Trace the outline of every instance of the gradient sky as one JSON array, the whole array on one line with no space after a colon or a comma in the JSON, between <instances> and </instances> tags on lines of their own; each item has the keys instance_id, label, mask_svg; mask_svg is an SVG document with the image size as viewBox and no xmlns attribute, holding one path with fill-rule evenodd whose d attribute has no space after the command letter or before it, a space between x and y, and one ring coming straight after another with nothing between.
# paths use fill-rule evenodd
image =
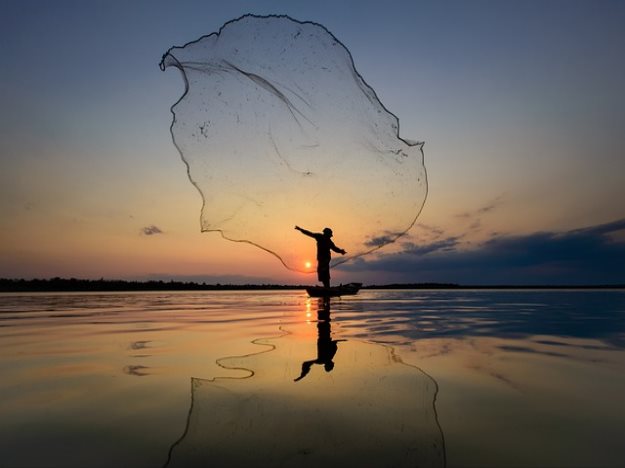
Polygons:
<instances>
[{"instance_id":1,"label":"gradient sky","mask_svg":"<svg viewBox=\"0 0 625 468\"><path fill-rule=\"evenodd\" d=\"M191 183L169 135L170 107L183 93L183 84L176 70L159 71L158 64L163 53L172 45L181 45L217 30L224 22L245 14L287 14L297 20L321 22L352 52L357 70L400 121L402 138L424 141L430 193L418 223L404 240L380 255L347 264L333 273L336 281L361 280L370 283L397 281L443 281L469 283L625 283L625 46L625 2L567 1L499 2L324 2L209 2L2 1L0 96L4 111L0 117L0 277L185 278L212 281L311 282L314 277L288 272L272 257L254 247L223 241L217 233L200 233L201 197Z\"/></svg>"}]
</instances>

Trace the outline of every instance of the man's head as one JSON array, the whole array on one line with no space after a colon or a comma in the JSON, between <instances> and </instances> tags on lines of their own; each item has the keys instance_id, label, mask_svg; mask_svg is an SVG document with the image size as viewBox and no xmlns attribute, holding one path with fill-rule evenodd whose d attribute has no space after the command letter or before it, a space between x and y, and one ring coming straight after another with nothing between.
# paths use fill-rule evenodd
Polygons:
<instances>
[{"instance_id":1,"label":"man's head","mask_svg":"<svg viewBox=\"0 0 625 468\"><path fill-rule=\"evenodd\" d=\"M333 233L331 229L327 227L323 229L323 234L327 237L332 237L333 235Z\"/></svg>"}]
</instances>

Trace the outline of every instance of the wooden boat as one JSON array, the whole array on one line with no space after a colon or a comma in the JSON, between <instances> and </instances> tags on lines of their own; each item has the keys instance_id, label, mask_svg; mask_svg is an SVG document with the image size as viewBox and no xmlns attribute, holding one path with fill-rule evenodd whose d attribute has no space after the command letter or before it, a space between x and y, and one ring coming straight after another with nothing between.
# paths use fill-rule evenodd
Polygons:
<instances>
[{"instance_id":1,"label":"wooden boat","mask_svg":"<svg viewBox=\"0 0 625 468\"><path fill-rule=\"evenodd\" d=\"M327 288L322 286L314 286L305 288L310 297L331 297L349 295L356 295L362 286L362 283L349 283L347 284L340 284L342 285Z\"/></svg>"}]
</instances>

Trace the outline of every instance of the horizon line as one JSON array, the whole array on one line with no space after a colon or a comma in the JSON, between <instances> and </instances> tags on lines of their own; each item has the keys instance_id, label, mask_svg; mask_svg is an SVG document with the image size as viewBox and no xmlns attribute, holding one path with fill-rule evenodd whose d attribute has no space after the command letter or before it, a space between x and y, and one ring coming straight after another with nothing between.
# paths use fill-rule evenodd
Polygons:
<instances>
[{"instance_id":1,"label":"horizon line","mask_svg":"<svg viewBox=\"0 0 625 468\"><path fill-rule=\"evenodd\" d=\"M110 279L90 279L53 277L49 278L0 278L0 292L52 292L125 291L160 291L207 290L269 290L273 289L296 290L308 288L310 284L247 283L223 283L219 282L209 283L196 281L166 280L160 279L138 280ZM614 283L588 284L465 284L441 282L408 282L404 283L370 284L363 285L362 289L625 289L625 284Z\"/></svg>"}]
</instances>

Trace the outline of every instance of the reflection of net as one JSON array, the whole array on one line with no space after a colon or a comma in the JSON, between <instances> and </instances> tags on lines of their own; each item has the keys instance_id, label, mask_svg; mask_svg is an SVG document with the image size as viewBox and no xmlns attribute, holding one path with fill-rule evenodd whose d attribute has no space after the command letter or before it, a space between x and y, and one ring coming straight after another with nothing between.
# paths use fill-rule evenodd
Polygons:
<instances>
[{"instance_id":1,"label":"reflection of net","mask_svg":"<svg viewBox=\"0 0 625 468\"><path fill-rule=\"evenodd\" d=\"M293 230L295 223L316 232L329 225L337 236L337 244L346 249L352 258L393 241L412 226L425 201L427 185L421 144L400 139L398 119L386 109L355 69L350 53L325 27L312 23L301 23L284 16L260 17L249 15L225 24L220 31L181 47L174 47L164 55L161 67L175 66L182 71L186 85L186 92L173 107L172 133L175 143L188 167L189 176L203 196L201 223L202 231L217 231L230 240L250 242L277 255L288 268L303 269L304 253L315 247Z\"/></svg>"},{"instance_id":2,"label":"reflection of net","mask_svg":"<svg viewBox=\"0 0 625 468\"><path fill-rule=\"evenodd\" d=\"M314 346L306 348L300 340L290 336L264 341L277 347L273 351L241 358L229 358L220 362L224 367L254 370L251 379L248 372L241 379L192 380L192 403L184 436L171 448L169 466L445 466L444 440L437 422L433 403L436 392L436 383L417 369L401 363L387 347L350 341L341 343L334 359L335 367L329 374L320 366L314 366L304 379L296 383L292 380L299 375L301 363L315 354Z\"/></svg>"}]
</instances>

